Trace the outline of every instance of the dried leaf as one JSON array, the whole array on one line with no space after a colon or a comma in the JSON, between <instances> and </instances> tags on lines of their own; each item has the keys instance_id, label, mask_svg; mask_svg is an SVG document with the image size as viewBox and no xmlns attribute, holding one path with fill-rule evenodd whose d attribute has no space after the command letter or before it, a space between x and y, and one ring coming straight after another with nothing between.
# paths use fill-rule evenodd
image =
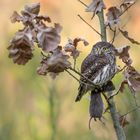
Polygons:
<instances>
[{"instance_id":1,"label":"dried leaf","mask_svg":"<svg viewBox=\"0 0 140 140\"><path fill-rule=\"evenodd\" d=\"M33 14L38 15L40 11L40 3L34 3L36 4L27 5L26 4L24 8L25 10L26 11L29 13Z\"/></svg>"},{"instance_id":2,"label":"dried leaf","mask_svg":"<svg viewBox=\"0 0 140 140\"><path fill-rule=\"evenodd\" d=\"M129 124L129 121L127 120L127 116L121 116L119 119L120 124L123 128L124 127Z\"/></svg>"},{"instance_id":3,"label":"dried leaf","mask_svg":"<svg viewBox=\"0 0 140 140\"><path fill-rule=\"evenodd\" d=\"M51 53L48 57L44 58L43 59L41 63L41 65L37 70L38 74L45 75L48 73L55 73L56 75L61 72L62 72L70 67L71 63L68 61L69 57L68 55L64 54L63 50L62 52L62 47L58 46L54 51L53 49L52 55Z\"/></svg>"},{"instance_id":4,"label":"dried leaf","mask_svg":"<svg viewBox=\"0 0 140 140\"><path fill-rule=\"evenodd\" d=\"M44 16L40 15L42 16L36 16L35 19L41 21L39 20L43 20L46 21L50 23L51 21L50 17L48 16Z\"/></svg>"},{"instance_id":5,"label":"dried leaf","mask_svg":"<svg viewBox=\"0 0 140 140\"><path fill-rule=\"evenodd\" d=\"M132 60L131 60L128 50L129 52L130 46L122 46L124 47L116 48L116 52L115 50L116 54L116 56L119 56L120 60L121 58L123 62L127 65L131 65L132 64Z\"/></svg>"},{"instance_id":6,"label":"dried leaf","mask_svg":"<svg viewBox=\"0 0 140 140\"><path fill-rule=\"evenodd\" d=\"M119 9L116 7L110 7L108 10L107 15L106 13L107 19L107 20L106 24L110 26L118 24L120 22L120 18L119 18L121 13Z\"/></svg>"},{"instance_id":7,"label":"dried leaf","mask_svg":"<svg viewBox=\"0 0 140 140\"><path fill-rule=\"evenodd\" d=\"M32 41L32 35L30 30L25 29L25 30L17 32L13 39L12 38L11 43L9 47L8 46L9 54L9 58L12 58L15 64L16 63L20 65L23 65L27 63L33 56L33 53L32 52L34 48L34 45Z\"/></svg>"},{"instance_id":8,"label":"dried leaf","mask_svg":"<svg viewBox=\"0 0 140 140\"><path fill-rule=\"evenodd\" d=\"M62 28L59 24L55 24L55 25L54 29L53 27L40 27L38 32L37 37L39 47L43 49L43 51L48 52L52 51L57 48L58 44L59 45L61 37L60 39L60 32Z\"/></svg>"},{"instance_id":9,"label":"dried leaf","mask_svg":"<svg viewBox=\"0 0 140 140\"><path fill-rule=\"evenodd\" d=\"M128 84L127 80L123 80L120 85L119 90L119 91L123 93L125 88L125 84L126 86Z\"/></svg>"},{"instance_id":10,"label":"dried leaf","mask_svg":"<svg viewBox=\"0 0 140 140\"><path fill-rule=\"evenodd\" d=\"M140 42L134 40L133 38L129 37L128 32L126 31L122 31L124 30L119 29L123 36L127 39L132 43L135 44L140 45Z\"/></svg>"},{"instance_id":11,"label":"dried leaf","mask_svg":"<svg viewBox=\"0 0 140 140\"><path fill-rule=\"evenodd\" d=\"M15 10L10 18L12 23L19 22L23 19L22 18Z\"/></svg>"},{"instance_id":12,"label":"dried leaf","mask_svg":"<svg viewBox=\"0 0 140 140\"><path fill-rule=\"evenodd\" d=\"M72 55L75 60L78 56L79 56L80 52L81 51L77 50L78 43L81 41L83 42L84 46L87 46L89 44L85 39L79 38L75 38L74 40L70 39L68 39L68 43L65 45L64 49L66 52L70 52L71 53L71 57Z\"/></svg>"},{"instance_id":13,"label":"dried leaf","mask_svg":"<svg viewBox=\"0 0 140 140\"><path fill-rule=\"evenodd\" d=\"M128 85L132 93L134 93L140 91L140 74L136 71L134 67L130 66L128 68L127 66L126 72L125 70L124 75L128 83Z\"/></svg>"},{"instance_id":14,"label":"dried leaf","mask_svg":"<svg viewBox=\"0 0 140 140\"><path fill-rule=\"evenodd\" d=\"M86 12L93 12L93 17L92 18L96 15L94 14L98 14L97 13L102 11L102 9L106 9L106 7L102 0L92 0L91 4L90 4L86 10Z\"/></svg>"},{"instance_id":15,"label":"dried leaf","mask_svg":"<svg viewBox=\"0 0 140 140\"><path fill-rule=\"evenodd\" d=\"M136 3L136 0L124 0L122 4L120 5L121 11L122 12L126 11L129 7Z\"/></svg>"}]
</instances>

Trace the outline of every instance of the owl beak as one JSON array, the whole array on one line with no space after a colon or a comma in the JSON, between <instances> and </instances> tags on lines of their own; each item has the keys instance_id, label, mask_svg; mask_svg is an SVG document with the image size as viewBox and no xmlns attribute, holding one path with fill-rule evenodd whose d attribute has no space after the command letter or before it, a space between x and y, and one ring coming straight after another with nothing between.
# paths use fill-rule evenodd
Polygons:
<instances>
[{"instance_id":1,"label":"owl beak","mask_svg":"<svg viewBox=\"0 0 140 140\"><path fill-rule=\"evenodd\" d=\"M100 49L99 54L100 55L102 55L102 51Z\"/></svg>"}]
</instances>

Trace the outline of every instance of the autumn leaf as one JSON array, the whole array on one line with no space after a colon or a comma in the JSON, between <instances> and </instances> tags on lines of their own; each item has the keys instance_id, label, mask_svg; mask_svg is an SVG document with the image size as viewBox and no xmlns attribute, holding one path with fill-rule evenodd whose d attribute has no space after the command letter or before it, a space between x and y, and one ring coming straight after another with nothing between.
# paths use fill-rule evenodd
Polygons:
<instances>
[{"instance_id":1,"label":"autumn leaf","mask_svg":"<svg viewBox=\"0 0 140 140\"><path fill-rule=\"evenodd\" d=\"M127 31L122 31L124 30L119 29L123 36L131 42L131 43L135 44L140 45L140 42L137 41L130 37L129 36Z\"/></svg>"},{"instance_id":2,"label":"autumn leaf","mask_svg":"<svg viewBox=\"0 0 140 140\"><path fill-rule=\"evenodd\" d=\"M31 31L29 29L25 29L22 31L20 31L16 33L14 37L11 41L9 48L8 46L9 54L9 58L12 58L14 63L16 63L20 65L24 65L25 64L33 57L33 53L32 52L34 48L34 44L33 44Z\"/></svg>"},{"instance_id":3,"label":"autumn leaf","mask_svg":"<svg viewBox=\"0 0 140 140\"><path fill-rule=\"evenodd\" d=\"M119 9L116 7L110 7L108 10L107 15L106 13L107 19L106 25L109 25L110 26L118 24L120 22L120 18L119 18L121 13Z\"/></svg>"},{"instance_id":4,"label":"autumn leaf","mask_svg":"<svg viewBox=\"0 0 140 140\"><path fill-rule=\"evenodd\" d=\"M86 12L93 12L93 14L92 18L96 15L94 14L98 14L97 13L102 11L102 9L106 9L105 5L102 0L92 0L91 4L87 7Z\"/></svg>"},{"instance_id":5,"label":"autumn leaf","mask_svg":"<svg viewBox=\"0 0 140 140\"><path fill-rule=\"evenodd\" d=\"M127 67L127 68L124 73L125 79L127 80L128 84L128 86L131 92L134 93L140 91L140 76L139 72L137 72L135 68L131 66Z\"/></svg>"},{"instance_id":6,"label":"autumn leaf","mask_svg":"<svg viewBox=\"0 0 140 140\"><path fill-rule=\"evenodd\" d=\"M47 57L42 59L41 64L41 65L37 70L38 74L42 75L46 75L46 74L51 72L52 73L58 74L58 73L62 72L67 69L71 66L71 63L68 61L69 57L69 56L65 54L62 50L62 47L58 46L55 50L53 50L51 54Z\"/></svg>"},{"instance_id":7,"label":"autumn leaf","mask_svg":"<svg viewBox=\"0 0 140 140\"><path fill-rule=\"evenodd\" d=\"M60 39L60 33L62 28L59 24L55 24L55 25L54 29L53 27L48 27L44 26L43 28L42 25L39 29L37 36L38 44L41 49L42 47L42 50L48 53L48 52L52 51L57 48L58 44L59 45L61 37Z\"/></svg>"},{"instance_id":8,"label":"autumn leaf","mask_svg":"<svg viewBox=\"0 0 140 140\"><path fill-rule=\"evenodd\" d=\"M127 116L120 116L119 119L120 124L123 128L124 127L129 124L129 121L127 120Z\"/></svg>"},{"instance_id":9,"label":"autumn leaf","mask_svg":"<svg viewBox=\"0 0 140 140\"><path fill-rule=\"evenodd\" d=\"M115 53L116 51L116 56L119 56L120 60L121 58L123 62L127 65L131 65L132 63L132 59L130 57L129 52L130 46L125 46L117 48L116 47Z\"/></svg>"},{"instance_id":10,"label":"autumn leaf","mask_svg":"<svg viewBox=\"0 0 140 140\"><path fill-rule=\"evenodd\" d=\"M26 4L24 8L26 12L33 14L38 15L40 11L40 3L34 3L36 4L27 5Z\"/></svg>"},{"instance_id":11,"label":"autumn leaf","mask_svg":"<svg viewBox=\"0 0 140 140\"><path fill-rule=\"evenodd\" d=\"M70 52L71 54L70 55L75 59L79 56L80 52L77 48L79 42L82 41L85 47L86 46L89 44L85 39L81 38L75 38L74 40L70 39L68 39L68 43L65 45L64 49L66 52Z\"/></svg>"},{"instance_id":12,"label":"autumn leaf","mask_svg":"<svg viewBox=\"0 0 140 140\"><path fill-rule=\"evenodd\" d=\"M124 0L122 4L121 3L120 7L122 13L125 11L134 4L136 3L136 0Z\"/></svg>"},{"instance_id":13,"label":"autumn leaf","mask_svg":"<svg viewBox=\"0 0 140 140\"><path fill-rule=\"evenodd\" d=\"M119 91L123 93L125 88L125 85L129 85L128 84L127 80L123 80L120 85L119 90Z\"/></svg>"},{"instance_id":14,"label":"autumn leaf","mask_svg":"<svg viewBox=\"0 0 140 140\"><path fill-rule=\"evenodd\" d=\"M15 10L10 18L12 23L18 22L22 21L22 18Z\"/></svg>"}]
</instances>

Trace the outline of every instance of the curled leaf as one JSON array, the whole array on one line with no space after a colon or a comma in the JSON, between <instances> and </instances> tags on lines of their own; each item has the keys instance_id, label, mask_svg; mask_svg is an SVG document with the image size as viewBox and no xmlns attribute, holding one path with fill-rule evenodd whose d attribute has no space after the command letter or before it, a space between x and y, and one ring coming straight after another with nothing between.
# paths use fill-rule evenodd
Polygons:
<instances>
[{"instance_id":1,"label":"curled leaf","mask_svg":"<svg viewBox=\"0 0 140 140\"><path fill-rule=\"evenodd\" d=\"M43 20L49 22L50 24L51 20L49 16L41 16L43 15L39 16L41 15L35 17L35 19L39 21Z\"/></svg>"},{"instance_id":2,"label":"curled leaf","mask_svg":"<svg viewBox=\"0 0 140 140\"><path fill-rule=\"evenodd\" d=\"M9 53L9 57L13 59L14 63L16 63L20 65L24 65L25 64L33 57L33 53L32 52L34 48L34 45L32 41L32 35L30 31L31 30L25 30L17 32L13 39L12 38L11 43L9 47L8 46Z\"/></svg>"},{"instance_id":3,"label":"curled leaf","mask_svg":"<svg viewBox=\"0 0 140 140\"><path fill-rule=\"evenodd\" d=\"M70 67L71 63L68 61L69 57L69 56L63 53L62 49L63 48L59 46L54 50L53 50L51 54L47 57L42 59L41 64L41 65L37 70L38 74L42 75L46 75L46 74L51 72L52 73L58 74L58 73L62 72Z\"/></svg>"},{"instance_id":4,"label":"curled leaf","mask_svg":"<svg viewBox=\"0 0 140 140\"><path fill-rule=\"evenodd\" d=\"M137 41L130 37L129 36L127 31L122 31L124 30L119 29L123 36L131 42L131 43L135 44L140 45L140 42Z\"/></svg>"},{"instance_id":5,"label":"curled leaf","mask_svg":"<svg viewBox=\"0 0 140 140\"><path fill-rule=\"evenodd\" d=\"M37 36L38 44L40 48L42 48L43 51L48 52L52 51L57 48L58 44L59 45L61 37L60 39L60 33L62 28L59 24L55 24L55 25L54 29L53 27L49 27L43 26L42 28L42 25L39 29Z\"/></svg>"},{"instance_id":6,"label":"curled leaf","mask_svg":"<svg viewBox=\"0 0 140 140\"><path fill-rule=\"evenodd\" d=\"M87 7L86 12L93 12L93 17L92 18L96 15L94 14L98 14L97 13L102 11L102 9L106 9L106 7L102 0L92 0L91 4Z\"/></svg>"},{"instance_id":7,"label":"curled leaf","mask_svg":"<svg viewBox=\"0 0 140 140\"><path fill-rule=\"evenodd\" d=\"M121 58L123 62L127 65L131 65L132 63L132 61L130 57L129 52L130 46L122 46L124 47L116 48L116 52L115 50L116 54L116 56L119 56L120 60Z\"/></svg>"},{"instance_id":8,"label":"curled leaf","mask_svg":"<svg viewBox=\"0 0 140 140\"><path fill-rule=\"evenodd\" d=\"M122 14L124 11L125 11L134 4L136 3L136 0L124 0L122 4L120 6Z\"/></svg>"},{"instance_id":9,"label":"curled leaf","mask_svg":"<svg viewBox=\"0 0 140 140\"><path fill-rule=\"evenodd\" d=\"M120 124L123 128L124 127L129 124L129 121L127 120L127 116L120 116L119 119Z\"/></svg>"},{"instance_id":10,"label":"curled leaf","mask_svg":"<svg viewBox=\"0 0 140 140\"><path fill-rule=\"evenodd\" d=\"M19 22L23 19L22 18L15 10L10 18L12 23Z\"/></svg>"},{"instance_id":11,"label":"curled leaf","mask_svg":"<svg viewBox=\"0 0 140 140\"><path fill-rule=\"evenodd\" d=\"M33 14L38 15L40 11L40 3L34 3L36 4L27 5L26 4L24 8L25 10L26 11L29 13Z\"/></svg>"},{"instance_id":12,"label":"curled leaf","mask_svg":"<svg viewBox=\"0 0 140 140\"><path fill-rule=\"evenodd\" d=\"M79 56L80 52L77 48L79 42L80 42L81 40L86 47L89 43L84 39L80 38L75 38L74 40L70 39L68 39L68 43L65 45L64 49L66 52L70 52L71 53L71 57L72 55L75 60L78 56Z\"/></svg>"},{"instance_id":13,"label":"curled leaf","mask_svg":"<svg viewBox=\"0 0 140 140\"><path fill-rule=\"evenodd\" d=\"M120 18L119 18L121 13L119 9L116 7L110 7L108 10L107 15L106 13L107 19L107 20L106 24L111 26L114 25L118 24L120 22Z\"/></svg>"},{"instance_id":14,"label":"curled leaf","mask_svg":"<svg viewBox=\"0 0 140 140\"><path fill-rule=\"evenodd\" d=\"M124 73L125 79L127 80L128 86L132 93L134 93L140 91L140 75L136 70L134 67L131 66L127 67L127 68Z\"/></svg>"}]
</instances>

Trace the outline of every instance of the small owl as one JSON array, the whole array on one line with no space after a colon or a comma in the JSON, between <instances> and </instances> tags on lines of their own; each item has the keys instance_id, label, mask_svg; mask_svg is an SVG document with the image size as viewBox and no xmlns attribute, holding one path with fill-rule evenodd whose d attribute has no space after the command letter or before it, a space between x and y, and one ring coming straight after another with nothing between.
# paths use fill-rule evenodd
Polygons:
<instances>
[{"instance_id":1,"label":"small owl","mask_svg":"<svg viewBox=\"0 0 140 140\"><path fill-rule=\"evenodd\" d=\"M81 68L81 74L92 81L95 85L94 87L90 85L85 78L81 77L80 78L81 83L80 84L79 88L79 92L77 96L75 102L80 101L83 95L89 91L91 91L91 103L94 99L94 104L96 104L96 101L101 100L100 97L101 96L100 93L103 92L107 91L111 91L115 89L113 84L111 81L111 80L114 76L116 72L116 62L115 51L115 47L111 44L107 42L97 42L93 47L89 55L86 57L82 63ZM99 113L94 114L90 114L96 118L97 116L98 118L101 116L103 109L103 107L98 107L102 109L100 109ZM91 106L91 110L97 110L95 107ZM97 103L99 104L98 101ZM91 104L93 104L92 102ZM93 111L89 111L91 112ZM95 95L95 98L94 97Z\"/></svg>"}]
</instances>

